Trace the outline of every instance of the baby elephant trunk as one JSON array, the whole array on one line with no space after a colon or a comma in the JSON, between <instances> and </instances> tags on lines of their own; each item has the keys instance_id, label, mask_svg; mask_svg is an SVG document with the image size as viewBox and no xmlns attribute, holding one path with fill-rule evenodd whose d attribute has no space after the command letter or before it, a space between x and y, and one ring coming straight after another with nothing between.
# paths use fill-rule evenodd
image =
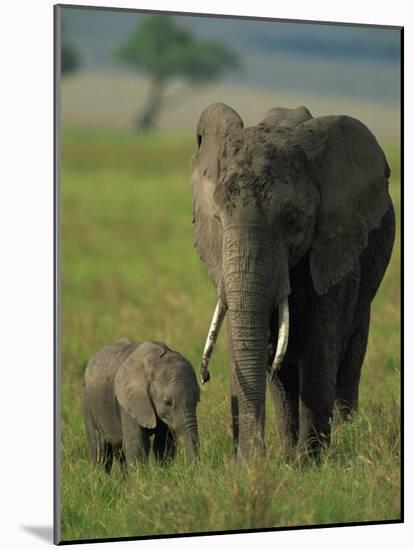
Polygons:
<instances>
[{"instance_id":1,"label":"baby elephant trunk","mask_svg":"<svg viewBox=\"0 0 414 550\"><path fill-rule=\"evenodd\" d=\"M199 456L199 444L198 429L197 420L195 412L189 412L183 415L183 420L179 428L179 433L181 433L183 437L185 450L186 450L186 455L190 461L198 460Z\"/></svg>"}]
</instances>

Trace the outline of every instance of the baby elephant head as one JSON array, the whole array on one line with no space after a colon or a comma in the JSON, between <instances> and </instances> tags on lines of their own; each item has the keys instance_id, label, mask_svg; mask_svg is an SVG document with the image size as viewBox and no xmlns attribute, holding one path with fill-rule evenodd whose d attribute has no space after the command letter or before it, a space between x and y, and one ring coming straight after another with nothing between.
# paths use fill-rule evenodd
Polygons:
<instances>
[{"instance_id":1,"label":"baby elephant head","mask_svg":"<svg viewBox=\"0 0 414 550\"><path fill-rule=\"evenodd\" d=\"M154 430L161 421L168 426L175 436L183 435L185 447L190 458L198 457L199 445L196 409L200 396L200 391L192 365L181 355L162 344L154 342L145 342L136 349L121 366L115 378L115 393L121 407L143 427Z\"/></svg>"}]
</instances>

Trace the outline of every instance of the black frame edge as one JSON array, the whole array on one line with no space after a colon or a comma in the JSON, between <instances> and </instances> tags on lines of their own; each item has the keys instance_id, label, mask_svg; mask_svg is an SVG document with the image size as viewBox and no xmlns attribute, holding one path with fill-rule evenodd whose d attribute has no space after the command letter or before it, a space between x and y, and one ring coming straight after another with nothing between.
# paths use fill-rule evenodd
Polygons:
<instances>
[{"instance_id":1,"label":"black frame edge","mask_svg":"<svg viewBox=\"0 0 414 550\"><path fill-rule=\"evenodd\" d=\"M53 485L54 489L53 510L53 543L57 545L61 543L61 505L60 472L61 457L60 448L60 419L61 415L60 404L60 338L60 243L59 237L60 217L60 156L61 152L60 133L60 103L61 73L61 9L60 5L53 5L53 140L54 144L53 155L53 261L54 268L53 279L54 294L53 307L54 330L53 373L54 398L53 403L53 425L54 443L53 447L54 457Z\"/></svg>"},{"instance_id":2,"label":"black frame edge","mask_svg":"<svg viewBox=\"0 0 414 550\"><path fill-rule=\"evenodd\" d=\"M404 105L405 101L404 97L404 28L402 27L400 31L400 134L400 191L401 195L400 200L401 204L400 211L400 243L401 249L400 272L400 297L401 301L400 308L400 366L401 370L400 379L400 416L401 438L400 482L400 488L401 494L400 498L401 514L401 520L404 524L405 503L404 482L404 460L405 456L404 449L404 433L405 429L404 418L404 380L405 368L404 345L404 319L405 315L404 300L404 221L405 217L404 188L405 183L404 162L405 133L404 120Z\"/></svg>"},{"instance_id":3,"label":"black frame edge","mask_svg":"<svg viewBox=\"0 0 414 550\"><path fill-rule=\"evenodd\" d=\"M334 22L329 21L281 18L258 16L253 16L226 14L188 12L184 12L169 10L164 10L148 9L107 6L101 6L70 4L56 4L61 8L85 9L101 11L119 11L135 13L146 13L185 16L205 17L229 19L244 20L269 21L278 22L311 24L335 26L353 26L375 28L380 28L394 30L400 30L404 26L396 25L357 23L336 21Z\"/></svg>"}]
</instances>

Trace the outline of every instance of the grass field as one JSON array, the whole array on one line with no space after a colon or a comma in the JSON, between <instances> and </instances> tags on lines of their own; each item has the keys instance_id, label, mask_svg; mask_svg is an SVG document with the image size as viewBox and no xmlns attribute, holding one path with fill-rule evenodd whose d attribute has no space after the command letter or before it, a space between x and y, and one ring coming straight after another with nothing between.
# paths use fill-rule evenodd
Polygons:
<instances>
[{"instance_id":1,"label":"grass field","mask_svg":"<svg viewBox=\"0 0 414 550\"><path fill-rule=\"evenodd\" d=\"M88 358L100 347L121 337L162 340L188 357L197 370L206 334L215 304L215 292L192 245L191 196L189 185L189 160L195 148L191 139L164 136L138 137L124 131L64 130L62 138L62 182L61 193L62 241L62 381L61 390L62 464L61 468L62 540L66 540L242 529L399 519L400 511L400 242L397 236L392 261L374 303L369 345L362 376L359 413L352 424L334 427L332 446L324 453L321 466L300 467L287 458L278 442L273 410L268 399L266 431L267 458L240 475L233 469L225 330L221 335L211 363L212 380L203 390L198 412L202 459L198 467L187 463L181 448L176 462L164 469L153 463L138 466L125 481L117 468L108 477L88 463L79 394L82 375ZM391 190L399 222L400 205L399 148L391 147L385 149L393 172Z\"/></svg>"}]
</instances>

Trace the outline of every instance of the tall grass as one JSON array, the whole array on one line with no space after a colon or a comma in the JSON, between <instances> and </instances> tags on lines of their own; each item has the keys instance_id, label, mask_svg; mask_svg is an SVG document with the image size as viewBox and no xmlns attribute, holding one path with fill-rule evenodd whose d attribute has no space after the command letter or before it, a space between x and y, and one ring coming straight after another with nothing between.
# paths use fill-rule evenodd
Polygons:
<instances>
[{"instance_id":1,"label":"tall grass","mask_svg":"<svg viewBox=\"0 0 414 550\"><path fill-rule=\"evenodd\" d=\"M215 301L215 292L192 245L191 196L189 185L189 161L194 149L192 141L184 137L162 136L139 137L123 132L67 130L63 134L61 207L62 213L62 385L61 390L62 424L62 536L64 540L228 530L396 519L400 518L400 243L397 235L392 261L374 303L370 339L361 382L360 410L352 424L334 426L332 446L323 454L322 465L303 467L291 460L279 444L274 414L268 399L266 433L267 456L239 475L233 464L225 330L220 337L211 365L212 380L203 390L198 411L202 462L197 466L187 464L181 448L177 460L165 469L152 462L135 467L126 481L116 467L109 477L88 462L79 395L80 384L86 361L99 347L125 336L137 339L160 339L184 354L197 369ZM400 191L397 147L392 147L389 159L393 172L391 190L399 224Z\"/></svg>"}]
</instances>

